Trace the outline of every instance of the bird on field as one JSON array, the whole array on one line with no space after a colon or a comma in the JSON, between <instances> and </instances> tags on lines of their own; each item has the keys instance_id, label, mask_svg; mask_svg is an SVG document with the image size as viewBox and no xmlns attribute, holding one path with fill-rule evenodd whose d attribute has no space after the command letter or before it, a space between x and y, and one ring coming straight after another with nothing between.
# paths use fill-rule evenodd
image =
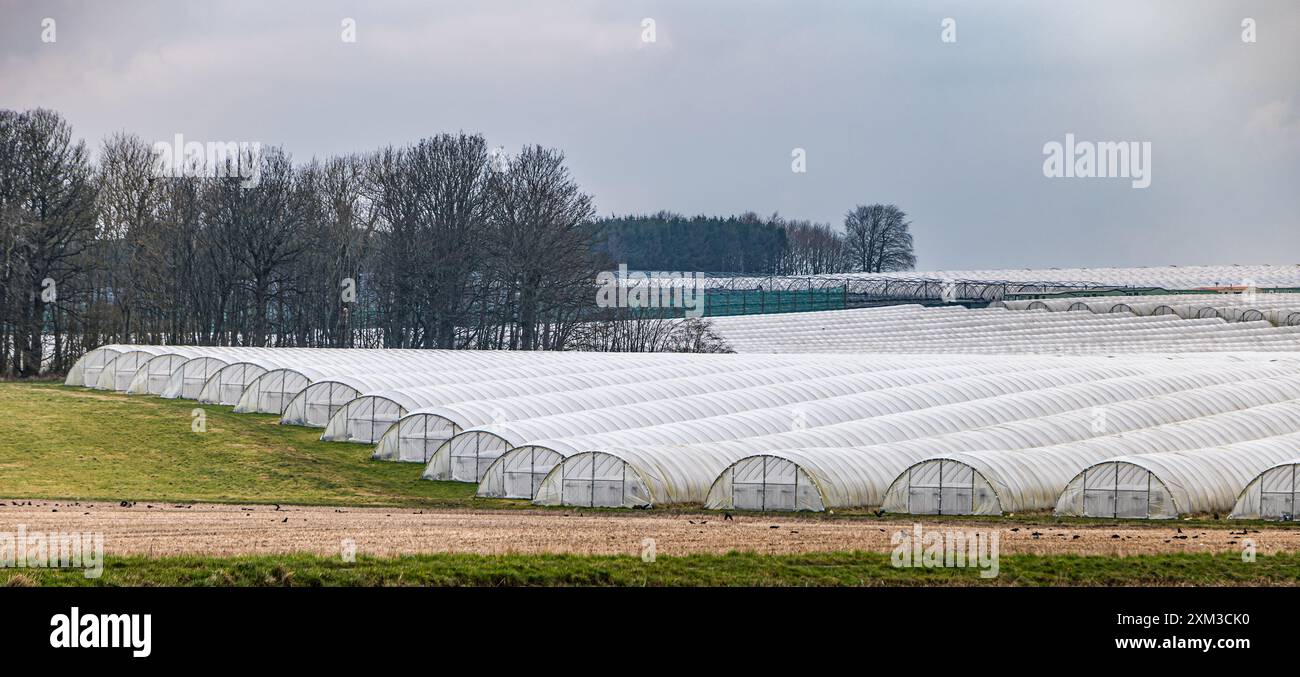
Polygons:
<instances>
[{"instance_id":1,"label":"bird on field","mask_svg":"<svg viewBox=\"0 0 1300 677\"><path fill-rule=\"evenodd\" d=\"M282 521L282 523L287 523L288 521L288 517L285 517Z\"/></svg>"},{"instance_id":2,"label":"bird on field","mask_svg":"<svg viewBox=\"0 0 1300 677\"><path fill-rule=\"evenodd\" d=\"M728 512L724 512L724 521L731 521L734 519L733 518L732 514Z\"/></svg>"}]
</instances>

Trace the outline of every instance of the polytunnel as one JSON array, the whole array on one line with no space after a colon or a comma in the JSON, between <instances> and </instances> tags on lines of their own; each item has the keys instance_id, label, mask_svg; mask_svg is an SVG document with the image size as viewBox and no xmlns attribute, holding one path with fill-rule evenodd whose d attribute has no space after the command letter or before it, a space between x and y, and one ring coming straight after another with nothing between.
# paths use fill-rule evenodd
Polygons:
<instances>
[{"instance_id":1,"label":"polytunnel","mask_svg":"<svg viewBox=\"0 0 1300 677\"><path fill-rule=\"evenodd\" d=\"M505 466L492 467L505 454L531 440L580 435L590 435L709 418L824 398L837 393L844 394L934 381L961 375L996 373L1020 369L1014 363L972 365L967 373L946 365L940 368L924 366L924 360L911 367L884 359L876 364L851 368L845 364L801 367L797 370L777 370L708 377L686 381L659 382L653 391L644 388L618 390L600 389L601 393L574 393L575 397L596 394L595 404L617 405L558 413L549 416L505 418L499 422L480 422L478 428L464 429L438 448L428 462L423 478L481 482L488 472L504 472ZM610 392L619 392L613 399L603 395ZM462 409L464 402L447 408ZM531 464L537 473L536 454ZM709 390L724 387L729 390Z\"/></svg>"},{"instance_id":2,"label":"polytunnel","mask_svg":"<svg viewBox=\"0 0 1300 677\"><path fill-rule=\"evenodd\" d=\"M99 373L105 365L123 351L131 349L133 346L122 344L112 344L98 347L87 352L77 359L69 370L64 384L68 386L93 387L98 379Z\"/></svg>"},{"instance_id":3,"label":"polytunnel","mask_svg":"<svg viewBox=\"0 0 1300 677\"><path fill-rule=\"evenodd\" d=\"M959 367L922 359L878 359L868 363L846 358L829 364L733 372L659 382L653 390L645 388L640 380L564 395L523 397L480 402L463 402L418 413L446 420L438 429L456 427L456 441L435 446L435 453L424 460L430 464L425 478L478 481L490 462L507 449L528 440L582 434L592 434L696 419L882 388L934 381L964 375L990 374L1026 369L1012 360L978 361ZM479 469L479 474L469 475L453 471L451 457L464 457L461 461ZM397 429L392 436L417 437ZM394 449L400 441L389 440L388 449Z\"/></svg>"},{"instance_id":4,"label":"polytunnel","mask_svg":"<svg viewBox=\"0 0 1300 677\"><path fill-rule=\"evenodd\" d=\"M1120 377L1124 370L1116 366L1107 380L1106 370L1040 370L979 378L960 379L807 403L794 407L781 407L616 432L531 442L530 446L548 450L567 458L582 452L635 445L641 458L650 458L664 449L685 449L690 452L720 454L733 461L760 451L812 446L850 446L898 441L986 425L1036 414L1040 415L1153 394L1163 389L1185 388L1185 378L1173 376ZM717 476L694 479L708 487ZM497 479L489 477L480 489L486 492ZM801 409L811 413L798 416Z\"/></svg>"},{"instance_id":5,"label":"polytunnel","mask_svg":"<svg viewBox=\"0 0 1300 677\"><path fill-rule=\"evenodd\" d=\"M183 347L171 352L157 354L139 367L126 390L130 394L150 394L173 398L187 391L190 396L186 399L194 399L209 375L232 361L281 358L300 349L253 348L243 347Z\"/></svg>"},{"instance_id":6,"label":"polytunnel","mask_svg":"<svg viewBox=\"0 0 1300 677\"><path fill-rule=\"evenodd\" d=\"M132 346L123 350L103 365L92 387L101 390L125 391L139 366L145 363L154 356L174 351L178 347L162 346Z\"/></svg>"},{"instance_id":7,"label":"polytunnel","mask_svg":"<svg viewBox=\"0 0 1300 677\"><path fill-rule=\"evenodd\" d=\"M1172 519L1184 514L1226 513L1232 510L1242 489L1266 469L1300 455L1300 434L1291 434L1219 447L1166 453L1115 457L1087 467L1070 481L1058 499L1055 511L1057 515L1113 518Z\"/></svg>"},{"instance_id":8,"label":"polytunnel","mask_svg":"<svg viewBox=\"0 0 1300 677\"><path fill-rule=\"evenodd\" d=\"M1083 409L940 435L870 446L781 450L769 453L798 455L784 459L790 464L777 464L779 481L753 481L760 469L772 474L773 460L762 461L767 451L742 460L717 479L706 506L737 507L731 500L750 501L744 506L767 505L767 509L810 509L884 506L887 511L926 514L996 514L999 488L980 475L981 467L962 452L985 449L1007 450L1012 465L1019 461L1011 450L1022 449L1022 454L1039 453L1035 447L1098 437L1097 410ZM1107 434L1148 428L1253 404L1300 398L1300 375L1240 383L1229 370L1200 374L1206 386L1165 395L1113 403L1105 406ZM789 490L791 473L814 479L819 503L800 501L797 508L772 508L770 497ZM733 497L729 474L746 478L743 495ZM1300 425L1300 406L1288 414ZM812 491L807 481L792 484ZM1048 499L1054 502L1059 488Z\"/></svg>"},{"instance_id":9,"label":"polytunnel","mask_svg":"<svg viewBox=\"0 0 1300 677\"><path fill-rule=\"evenodd\" d=\"M738 452L706 449L666 448L649 455L634 447L593 452L583 452L564 459L541 481L534 502L540 505L568 505L588 507L647 507L659 504L703 502L709 487L708 478L714 477L733 460Z\"/></svg>"},{"instance_id":10,"label":"polytunnel","mask_svg":"<svg viewBox=\"0 0 1300 677\"><path fill-rule=\"evenodd\" d=\"M536 442L535 446L548 448L569 457L585 451L603 450L616 444L636 444L640 459L652 459L664 449L686 449L692 452L727 453L736 460L765 451L818 446L869 446L939 435L1143 398L1194 388L1197 380L1185 373L1104 379L1046 388L1041 390L1025 389L1008 394L991 395L971 401L939 405L788 432L751 436L734 436L729 440L701 443L677 434L666 436L674 439L661 443L665 435L645 433L672 426L661 426L626 432L637 433L651 441L630 440L620 435L579 437L566 440ZM699 480L711 484L715 477ZM593 441L592 437L608 439Z\"/></svg>"},{"instance_id":11,"label":"polytunnel","mask_svg":"<svg viewBox=\"0 0 1300 677\"><path fill-rule=\"evenodd\" d=\"M1294 521L1300 506L1300 456L1272 466L1262 472L1248 483L1238 496L1229 518L1234 519L1253 519Z\"/></svg>"},{"instance_id":12,"label":"polytunnel","mask_svg":"<svg viewBox=\"0 0 1300 677\"><path fill-rule=\"evenodd\" d=\"M182 363L170 373L165 383L158 394L161 398L198 400L204 386L211 377L223 368L229 365L231 358L208 355L193 358Z\"/></svg>"},{"instance_id":13,"label":"polytunnel","mask_svg":"<svg viewBox=\"0 0 1300 677\"><path fill-rule=\"evenodd\" d=\"M958 452L933 455L917 465L945 460L950 466L963 465L979 476L981 483L992 487L994 493L981 515L1051 509L1065 487L1083 468L1110 458L1128 455L1192 450L1215 444L1226 445L1300 431L1300 405L1293 400L1143 430L1036 449ZM913 487L906 471L898 477L886 493L883 507L887 512L909 513L908 496ZM944 487L937 482L917 490L931 494ZM928 477L934 479L936 469L930 466ZM933 497L927 505L937 502Z\"/></svg>"},{"instance_id":14,"label":"polytunnel","mask_svg":"<svg viewBox=\"0 0 1300 677\"><path fill-rule=\"evenodd\" d=\"M768 371L782 369L796 373L820 369L803 358L730 356L722 359L650 365L634 357L620 364L573 362L563 369L538 370L530 377L514 369L497 381L477 381L461 384L417 387L363 395L350 402L332 418L322 439L374 443L402 418L413 415L426 420L407 421L407 449L413 447L412 432L420 435L423 441L419 446L427 449L431 435L453 430L458 431L482 423L513 420L613 406L620 404L753 385ZM377 448L374 459L428 461L427 455L409 459L389 456ZM400 426L386 450L402 449ZM454 403L459 411L441 410Z\"/></svg>"},{"instance_id":15,"label":"polytunnel","mask_svg":"<svg viewBox=\"0 0 1300 677\"><path fill-rule=\"evenodd\" d=\"M863 464L863 454L855 448L814 448L773 450L744 457L727 466L712 483L704 502L705 509L726 509L772 511L824 511L829 507L873 505L870 487L889 481L888 471L880 472L881 467L890 467L881 463L878 455L872 454L872 462ZM900 458L893 459L893 464L906 464L910 458L899 453Z\"/></svg>"},{"instance_id":16,"label":"polytunnel","mask_svg":"<svg viewBox=\"0 0 1300 677\"><path fill-rule=\"evenodd\" d=\"M126 389L127 394L151 394L156 395L161 393L174 372L180 368L185 363L195 358L197 353L179 350L155 355L137 369Z\"/></svg>"},{"instance_id":17,"label":"polytunnel","mask_svg":"<svg viewBox=\"0 0 1300 677\"><path fill-rule=\"evenodd\" d=\"M912 365L881 359L880 370L755 387L731 392L724 398L702 395L659 401L647 406L612 407L584 413L486 425L459 434L436 451L426 470L424 478L480 482L480 496L524 497L508 486L504 474L528 465L532 478L525 484L521 476L511 487L535 486L557 459L585 448L581 445L606 443L633 445L649 440L662 443L710 441L736 438L808 425L816 419L801 404L814 405L839 398L874 392L887 396L891 389L943 383L968 377L1027 372L1046 365L1039 361L1014 360L995 363L973 363L962 366L927 366L923 361ZM900 402L912 399L910 391L894 391Z\"/></svg>"},{"instance_id":18,"label":"polytunnel","mask_svg":"<svg viewBox=\"0 0 1300 677\"><path fill-rule=\"evenodd\" d=\"M633 363L644 366L681 364L742 356L677 353L641 353L632 358L616 353L538 351L405 351L425 354L395 362L384 358L363 365L321 366L315 370L295 369L280 376L284 382L267 381L272 375L268 374L258 383L250 383L236 410L284 414L291 407L300 408L305 405L300 401L295 403L308 387L322 381L338 377L358 379L367 386L356 395L383 390L409 389L452 382L466 382L516 377L520 369L533 368L554 369L556 373L599 370L603 364L610 369L625 368ZM338 394L330 407L337 413L337 406L347 403L338 401ZM807 360L807 356L790 356L791 361ZM315 427L325 427L327 419L318 421ZM277 399L283 402L283 406L271 409ZM469 371L478 371L476 375L464 375ZM323 415L324 408L312 416ZM495 368L500 377L490 373ZM295 411L295 420L302 414Z\"/></svg>"}]
</instances>

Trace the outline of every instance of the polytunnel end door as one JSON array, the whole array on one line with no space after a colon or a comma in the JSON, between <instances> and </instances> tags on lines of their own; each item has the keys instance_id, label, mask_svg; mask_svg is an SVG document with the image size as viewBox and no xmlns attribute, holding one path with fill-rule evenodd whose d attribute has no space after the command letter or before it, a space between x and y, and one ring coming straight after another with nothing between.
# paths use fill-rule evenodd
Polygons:
<instances>
[{"instance_id":1,"label":"polytunnel end door","mask_svg":"<svg viewBox=\"0 0 1300 677\"><path fill-rule=\"evenodd\" d=\"M787 459L770 456L756 456L737 462L731 469L730 485L731 507L740 510L767 511L820 511L824 509L820 494L815 484L803 468Z\"/></svg>"}]
</instances>

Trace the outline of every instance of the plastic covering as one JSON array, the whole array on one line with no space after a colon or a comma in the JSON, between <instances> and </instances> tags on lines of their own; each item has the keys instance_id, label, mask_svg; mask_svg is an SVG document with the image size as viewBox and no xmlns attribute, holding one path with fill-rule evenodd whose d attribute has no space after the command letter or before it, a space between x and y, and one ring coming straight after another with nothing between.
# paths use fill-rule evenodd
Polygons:
<instances>
[{"instance_id":1,"label":"plastic covering","mask_svg":"<svg viewBox=\"0 0 1300 677\"><path fill-rule=\"evenodd\" d=\"M1233 509L1243 488L1269 467L1286 462L1300 454L1300 434L1289 434L1223 446L1167 453L1118 456L1087 467L1068 483L1057 502L1056 514L1073 516L1169 519L1185 514L1226 513Z\"/></svg>"},{"instance_id":2,"label":"plastic covering","mask_svg":"<svg viewBox=\"0 0 1300 677\"><path fill-rule=\"evenodd\" d=\"M736 352L895 352L918 353L1043 354L1171 353L1222 351L1294 351L1300 343L1300 326L1276 326L1265 320L1228 322L1218 316L1184 319L1172 314L1141 316L1131 315L1126 304L1108 300L1105 314L1062 308L1060 312L1025 312L998 308L968 309L959 306L936 308L909 305L819 312L756 315L710 318L715 332Z\"/></svg>"},{"instance_id":3,"label":"plastic covering","mask_svg":"<svg viewBox=\"0 0 1300 677\"><path fill-rule=\"evenodd\" d=\"M1235 519L1256 519L1294 521L1300 509L1300 456L1269 467L1251 480L1240 493L1229 517Z\"/></svg>"},{"instance_id":4,"label":"plastic covering","mask_svg":"<svg viewBox=\"0 0 1300 677\"><path fill-rule=\"evenodd\" d=\"M739 416L724 416L598 435L534 442L532 446L546 448L567 457L542 480L540 487L563 480L565 464L574 456L587 451L618 452L635 449L634 463L652 463L661 453L676 459L683 454L700 456L702 464L686 464L692 474L687 482L658 493L659 485L651 481L646 486L654 502L686 500L704 502L708 487L729 464L759 452L818 446L864 446L922 438L1182 391L1205 385L1206 375L1187 365L1152 363L1027 371L961 379L833 398L793 407L751 411ZM729 441L683 444L690 441L711 438ZM643 478L654 474L639 465L636 469ZM551 499L563 494L552 486ZM785 432L759 432L784 428Z\"/></svg>"},{"instance_id":5,"label":"plastic covering","mask_svg":"<svg viewBox=\"0 0 1300 677\"><path fill-rule=\"evenodd\" d=\"M722 391L757 384L765 370L783 367L796 373L805 369L806 357L729 356L711 360L686 360L666 364L634 357L611 365L608 361L575 361L560 365L538 365L526 373L517 368L496 373L493 380L476 378L484 372L468 374L442 385L389 390L356 398L331 419L322 440L374 442L397 420L415 413L415 420L406 420L407 440L394 439L376 450L375 459L428 461L428 455L405 459L384 452L429 445L410 439L413 435L428 438L422 431L460 429L493 421L506 421L704 392ZM436 421L422 420L420 416L440 419ZM400 427L393 437L401 438Z\"/></svg>"}]
</instances>

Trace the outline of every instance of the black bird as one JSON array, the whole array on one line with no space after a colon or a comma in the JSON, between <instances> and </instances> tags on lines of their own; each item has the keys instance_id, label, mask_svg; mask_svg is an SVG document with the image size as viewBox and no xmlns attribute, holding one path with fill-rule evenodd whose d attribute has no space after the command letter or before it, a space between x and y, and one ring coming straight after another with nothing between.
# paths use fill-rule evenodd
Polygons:
<instances>
[{"instance_id":1,"label":"black bird","mask_svg":"<svg viewBox=\"0 0 1300 677\"><path fill-rule=\"evenodd\" d=\"M282 521L282 523L287 523L288 521L288 517L285 517Z\"/></svg>"},{"instance_id":2,"label":"black bird","mask_svg":"<svg viewBox=\"0 0 1300 677\"><path fill-rule=\"evenodd\" d=\"M724 521L732 521L733 519L732 514L728 512L724 512Z\"/></svg>"}]
</instances>

